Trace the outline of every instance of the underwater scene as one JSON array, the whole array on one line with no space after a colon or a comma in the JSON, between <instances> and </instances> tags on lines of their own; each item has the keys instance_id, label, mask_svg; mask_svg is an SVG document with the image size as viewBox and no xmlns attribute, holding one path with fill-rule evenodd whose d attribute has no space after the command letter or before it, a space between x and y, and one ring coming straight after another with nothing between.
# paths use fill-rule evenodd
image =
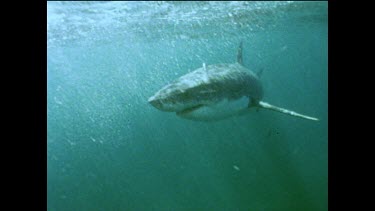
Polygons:
<instances>
[{"instance_id":1,"label":"underwater scene","mask_svg":"<svg viewBox=\"0 0 375 211\"><path fill-rule=\"evenodd\" d=\"M49 1L47 5L47 207L48 211L207 210L285 211L328 211L328 2L262 1L162 1L68 2Z\"/></svg>"}]
</instances>

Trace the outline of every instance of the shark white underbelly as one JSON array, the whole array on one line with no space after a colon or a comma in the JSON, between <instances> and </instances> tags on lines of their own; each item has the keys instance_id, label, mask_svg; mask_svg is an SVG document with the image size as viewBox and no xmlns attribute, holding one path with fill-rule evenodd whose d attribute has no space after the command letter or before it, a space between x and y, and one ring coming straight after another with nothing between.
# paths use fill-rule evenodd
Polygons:
<instances>
[{"instance_id":1,"label":"shark white underbelly","mask_svg":"<svg viewBox=\"0 0 375 211\"><path fill-rule=\"evenodd\" d=\"M215 121L225 119L233 116L242 115L249 112L248 103L249 105L249 97L242 97L235 100L231 100L226 98L216 103L209 105L200 106L196 108L191 111L186 111L176 112L177 115L183 118L198 121Z\"/></svg>"}]
</instances>

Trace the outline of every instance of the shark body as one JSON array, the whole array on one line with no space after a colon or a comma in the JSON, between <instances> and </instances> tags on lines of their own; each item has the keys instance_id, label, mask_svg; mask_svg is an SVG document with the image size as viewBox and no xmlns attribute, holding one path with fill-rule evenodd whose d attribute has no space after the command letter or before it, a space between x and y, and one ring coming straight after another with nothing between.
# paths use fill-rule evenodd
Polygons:
<instances>
[{"instance_id":1,"label":"shark body","mask_svg":"<svg viewBox=\"0 0 375 211\"><path fill-rule=\"evenodd\" d=\"M262 101L263 95L263 90L261 82L257 74L243 66L242 57L242 41L237 54L237 62L229 64L202 65L202 67L182 76L161 89L148 99L149 103L159 110L169 112L174 112L179 116L183 118L199 121L214 121L248 113L253 108L260 108L272 110L297 117L312 120L319 120L316 118L297 113L293 111L272 105L266 102Z\"/></svg>"}]
</instances>

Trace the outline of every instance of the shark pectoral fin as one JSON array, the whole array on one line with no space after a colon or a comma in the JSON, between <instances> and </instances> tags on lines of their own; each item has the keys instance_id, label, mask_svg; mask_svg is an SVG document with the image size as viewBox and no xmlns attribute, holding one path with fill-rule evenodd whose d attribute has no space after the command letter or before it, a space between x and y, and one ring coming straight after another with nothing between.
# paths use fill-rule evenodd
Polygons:
<instances>
[{"instance_id":1,"label":"shark pectoral fin","mask_svg":"<svg viewBox=\"0 0 375 211\"><path fill-rule=\"evenodd\" d=\"M194 106L190 108L188 108L184 110L177 112L176 113L177 115L186 114L194 111L202 107L203 106L204 106L203 104L199 104L199 105Z\"/></svg>"},{"instance_id":2,"label":"shark pectoral fin","mask_svg":"<svg viewBox=\"0 0 375 211\"><path fill-rule=\"evenodd\" d=\"M258 104L258 106L262 108L271 110L276 111L293 116L302 118L310 120L319 121L319 119L314 117L312 117L305 115L297 113L293 111L278 107L262 101L259 101Z\"/></svg>"}]
</instances>

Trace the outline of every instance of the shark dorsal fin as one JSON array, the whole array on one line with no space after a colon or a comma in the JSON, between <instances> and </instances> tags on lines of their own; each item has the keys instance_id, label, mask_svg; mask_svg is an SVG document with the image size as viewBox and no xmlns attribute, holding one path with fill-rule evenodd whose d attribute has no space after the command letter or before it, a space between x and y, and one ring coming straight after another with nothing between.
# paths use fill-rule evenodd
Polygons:
<instances>
[{"instance_id":1,"label":"shark dorsal fin","mask_svg":"<svg viewBox=\"0 0 375 211\"><path fill-rule=\"evenodd\" d=\"M242 41L241 41L238 49L237 56L237 62L242 65L243 65L242 49Z\"/></svg>"}]
</instances>

